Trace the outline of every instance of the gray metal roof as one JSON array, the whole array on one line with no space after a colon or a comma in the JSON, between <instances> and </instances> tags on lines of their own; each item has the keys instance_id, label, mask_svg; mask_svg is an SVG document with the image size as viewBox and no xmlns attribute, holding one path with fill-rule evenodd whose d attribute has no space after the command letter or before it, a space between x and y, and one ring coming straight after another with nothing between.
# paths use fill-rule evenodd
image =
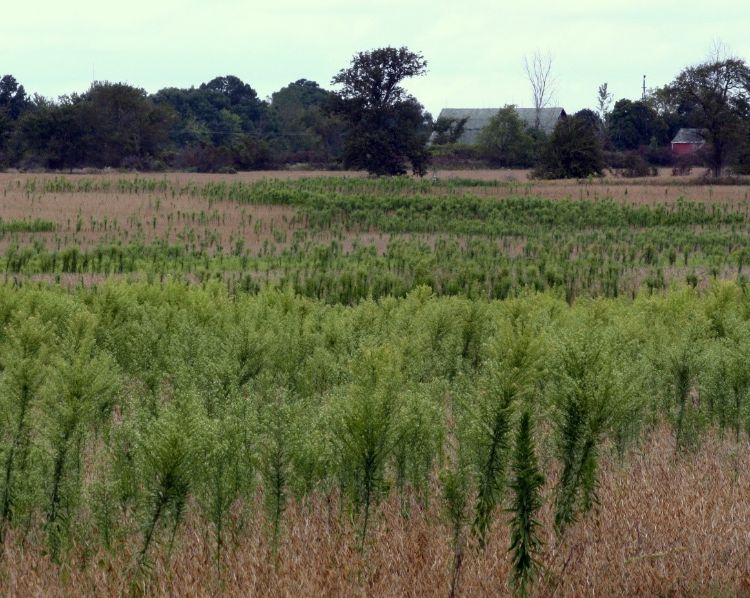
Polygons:
<instances>
[{"instance_id":1,"label":"gray metal roof","mask_svg":"<svg viewBox=\"0 0 750 598\"><path fill-rule=\"evenodd\" d=\"M437 118L452 118L459 119L468 118L461 137L458 143L471 144L477 144L479 132L489 124L490 119L497 114L500 108L443 108ZM541 108L539 116L540 120L540 128L547 134L551 133L560 118L566 115L564 109L560 107ZM514 108L523 122L529 127L533 127L536 119L536 110L532 108L516 108Z\"/></svg>"},{"instance_id":2,"label":"gray metal roof","mask_svg":"<svg viewBox=\"0 0 750 598\"><path fill-rule=\"evenodd\" d=\"M688 128L680 128L671 143L678 143L701 144L705 142L705 140L701 133L700 129Z\"/></svg>"}]
</instances>

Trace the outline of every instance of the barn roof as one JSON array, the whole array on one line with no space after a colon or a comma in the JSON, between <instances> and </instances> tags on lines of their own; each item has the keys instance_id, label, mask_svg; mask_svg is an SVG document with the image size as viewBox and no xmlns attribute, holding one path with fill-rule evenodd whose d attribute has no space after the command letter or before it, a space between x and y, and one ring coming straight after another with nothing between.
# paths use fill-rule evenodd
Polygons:
<instances>
[{"instance_id":1,"label":"barn roof","mask_svg":"<svg viewBox=\"0 0 750 598\"><path fill-rule=\"evenodd\" d=\"M471 144L477 143L479 132L489 124L490 119L497 114L500 108L443 108L440 113L438 118L450 118L459 119L468 118L464 128L464 132L459 140L460 143ZM552 132L557 122L561 117L566 115L564 109L560 107L552 107L540 109L540 128L547 134ZM516 108L515 109L520 118L529 127L534 127L537 111L533 108Z\"/></svg>"},{"instance_id":2,"label":"barn roof","mask_svg":"<svg viewBox=\"0 0 750 598\"><path fill-rule=\"evenodd\" d=\"M680 128L671 143L677 143L700 144L704 143L705 141L699 129L689 128Z\"/></svg>"}]
</instances>

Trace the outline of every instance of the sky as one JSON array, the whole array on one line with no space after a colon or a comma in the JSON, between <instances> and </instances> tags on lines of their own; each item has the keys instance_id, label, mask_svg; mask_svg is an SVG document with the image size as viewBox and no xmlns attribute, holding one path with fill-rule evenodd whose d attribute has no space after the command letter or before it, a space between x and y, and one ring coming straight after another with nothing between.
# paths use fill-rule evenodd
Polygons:
<instances>
[{"instance_id":1,"label":"sky","mask_svg":"<svg viewBox=\"0 0 750 598\"><path fill-rule=\"evenodd\" d=\"M639 99L643 74L648 88L667 84L683 67L703 61L717 39L736 55L750 61L750 0L716 0L698 3L693 0L586 0L515 2L480 0L443 1L373 0L366 2L339 0L182 0L130 0L118 3L87 0L25 1L3 7L0 22L0 74L12 74L29 92L51 97L87 90L92 80L123 82L154 92L164 87L192 87L221 75L235 75L251 85L263 99L298 78L312 79L329 89L332 75L348 65L355 52L386 46L404 46L422 53L428 62L428 73L404 85L435 117L442 107L498 107L508 104L532 106L530 86L524 74L523 59L537 50L552 55L555 84L554 103L572 112L585 107L595 108L598 85L606 81L615 98Z\"/></svg>"}]
</instances>

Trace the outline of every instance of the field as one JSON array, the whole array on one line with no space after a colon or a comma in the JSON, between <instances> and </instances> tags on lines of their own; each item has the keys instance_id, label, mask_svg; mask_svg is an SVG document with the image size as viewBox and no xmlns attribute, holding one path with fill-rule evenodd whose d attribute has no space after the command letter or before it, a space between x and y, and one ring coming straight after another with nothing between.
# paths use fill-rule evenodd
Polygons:
<instances>
[{"instance_id":1,"label":"field","mask_svg":"<svg viewBox=\"0 0 750 598\"><path fill-rule=\"evenodd\" d=\"M675 177L630 181L623 179L562 183L528 182L524 172L477 172L464 180L451 172L419 183L409 179L381 181L352 176L346 178L286 173L286 180L271 182L270 173L232 176L171 175L148 179L100 175L66 177L3 175L0 179L3 195L0 231L6 278L53 281L72 286L113 278L176 277L199 282L219 277L231 288L254 290L271 283L326 301L350 304L368 297L401 296L423 283L439 294L502 299L530 289L560 291L569 302L578 296L632 296L644 286L661 290L673 283L703 285L710 279L743 277L748 255L748 185L706 187Z\"/></svg>"},{"instance_id":2,"label":"field","mask_svg":"<svg viewBox=\"0 0 750 598\"><path fill-rule=\"evenodd\" d=\"M228 175L0 174L0 589L3 595L445 595L468 596L736 595L750 592L747 546L750 529L750 291L750 182L710 186L682 177L530 182L522 171L440 172L423 180L300 172Z\"/></svg>"}]
</instances>

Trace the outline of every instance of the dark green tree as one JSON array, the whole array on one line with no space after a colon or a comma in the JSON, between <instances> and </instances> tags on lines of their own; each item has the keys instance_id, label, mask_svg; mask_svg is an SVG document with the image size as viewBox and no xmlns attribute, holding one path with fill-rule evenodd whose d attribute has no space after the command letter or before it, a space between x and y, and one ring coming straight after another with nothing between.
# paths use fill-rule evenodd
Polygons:
<instances>
[{"instance_id":1,"label":"dark green tree","mask_svg":"<svg viewBox=\"0 0 750 598\"><path fill-rule=\"evenodd\" d=\"M131 166L142 167L148 159L156 157L168 140L169 131L174 119L174 113L166 107L155 105L148 97L145 91L122 83L94 83L89 91L78 99L76 103L86 146L86 164L98 166Z\"/></svg>"},{"instance_id":2,"label":"dark green tree","mask_svg":"<svg viewBox=\"0 0 750 598\"><path fill-rule=\"evenodd\" d=\"M427 63L421 54L412 52L406 47L397 48L388 47L355 54L349 67L340 71L332 80L333 84L342 85L330 110L335 114L339 114L346 124L344 155L344 165L348 168L360 168L377 175L397 175L406 173L406 165L410 163L413 173L421 175L425 174L429 156L426 145L430 131L430 120L420 103L400 86L405 78L423 75L426 71Z\"/></svg>"},{"instance_id":3,"label":"dark green tree","mask_svg":"<svg viewBox=\"0 0 750 598\"><path fill-rule=\"evenodd\" d=\"M542 151L539 162L534 172L534 176L541 178L578 178L600 174L603 167L603 158L600 140L593 129L583 120L573 116L559 121Z\"/></svg>"},{"instance_id":4,"label":"dark green tree","mask_svg":"<svg viewBox=\"0 0 750 598\"><path fill-rule=\"evenodd\" d=\"M35 98L32 109L24 113L18 120L11 143L14 149L14 159L16 163L33 165L54 169L70 168L84 164L86 155L84 133L85 131L79 108L74 98L63 96L57 104L40 97Z\"/></svg>"},{"instance_id":5,"label":"dark green tree","mask_svg":"<svg viewBox=\"0 0 750 598\"><path fill-rule=\"evenodd\" d=\"M0 80L0 112L4 113L12 120L17 120L26 110L30 108L30 101L23 86L18 84L15 78L11 75L5 75Z\"/></svg>"},{"instance_id":6,"label":"dark green tree","mask_svg":"<svg viewBox=\"0 0 750 598\"><path fill-rule=\"evenodd\" d=\"M171 132L172 140L179 145L189 145L197 142L228 146L245 134L259 134L266 114L266 104L260 100L252 87L234 76L216 77L196 88L192 87L188 89L166 88L159 91L152 97L155 103L168 105L178 114L179 118Z\"/></svg>"},{"instance_id":7,"label":"dark green tree","mask_svg":"<svg viewBox=\"0 0 750 598\"><path fill-rule=\"evenodd\" d=\"M677 99L692 125L705 131L709 145L709 161L714 175L718 177L729 156L736 151L742 140L743 125L750 116L750 67L741 59L729 58L686 68L675 79L670 86L673 96Z\"/></svg>"},{"instance_id":8,"label":"dark green tree","mask_svg":"<svg viewBox=\"0 0 750 598\"><path fill-rule=\"evenodd\" d=\"M590 109L583 109L575 113L575 117L585 123L589 127L598 132L602 131L604 125L598 113Z\"/></svg>"},{"instance_id":9,"label":"dark green tree","mask_svg":"<svg viewBox=\"0 0 750 598\"><path fill-rule=\"evenodd\" d=\"M198 91L207 92L211 97L211 101L214 106L220 108L220 112L224 109L239 117L239 123L243 132L247 133L256 132L259 126L259 122L264 115L267 106L257 96L256 92L252 87L235 76L227 75L228 76L217 77L208 82L201 85Z\"/></svg>"},{"instance_id":10,"label":"dark green tree","mask_svg":"<svg viewBox=\"0 0 750 598\"><path fill-rule=\"evenodd\" d=\"M14 77L10 75L5 75L0 80L0 165L9 162L8 145L16 126L16 122L22 114L31 107L30 101L26 94L24 87L18 83Z\"/></svg>"},{"instance_id":11,"label":"dark green tree","mask_svg":"<svg viewBox=\"0 0 750 598\"><path fill-rule=\"evenodd\" d=\"M469 117L461 118L439 117L433 125L433 132L432 143L435 145L440 145L457 143L464 131L466 123Z\"/></svg>"},{"instance_id":12,"label":"dark green tree","mask_svg":"<svg viewBox=\"0 0 750 598\"><path fill-rule=\"evenodd\" d=\"M333 94L313 81L301 79L286 86L273 94L271 100L271 116L274 120L273 145L280 155L279 160L286 162L298 162L319 163L330 162L341 158L343 147L343 122L328 112L327 108L332 100Z\"/></svg>"},{"instance_id":13,"label":"dark green tree","mask_svg":"<svg viewBox=\"0 0 750 598\"><path fill-rule=\"evenodd\" d=\"M534 139L527 129L513 106L505 106L491 119L489 123L480 133L478 143L483 157L494 165L504 167L528 167L533 163L534 147Z\"/></svg>"},{"instance_id":14,"label":"dark green tree","mask_svg":"<svg viewBox=\"0 0 750 598\"><path fill-rule=\"evenodd\" d=\"M622 99L617 101L607 120L609 138L615 149L622 150L635 150L642 146L647 145L654 139L659 143L666 143L668 139L668 127L662 122L654 109L647 102Z\"/></svg>"}]
</instances>

